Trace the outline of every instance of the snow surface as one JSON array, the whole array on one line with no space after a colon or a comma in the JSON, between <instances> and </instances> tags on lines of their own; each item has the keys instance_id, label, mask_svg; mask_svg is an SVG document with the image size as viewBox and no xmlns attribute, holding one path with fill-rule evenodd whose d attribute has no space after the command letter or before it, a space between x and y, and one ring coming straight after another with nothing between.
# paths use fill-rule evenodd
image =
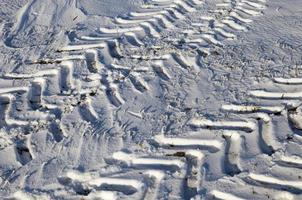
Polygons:
<instances>
[{"instance_id":1,"label":"snow surface","mask_svg":"<svg viewBox=\"0 0 302 200\"><path fill-rule=\"evenodd\" d=\"M0 0L0 199L32 200L135 199L217 199L225 200L250 199L302 200L302 108L301 104L302 92L302 0L85 0Z\"/></svg>"}]
</instances>

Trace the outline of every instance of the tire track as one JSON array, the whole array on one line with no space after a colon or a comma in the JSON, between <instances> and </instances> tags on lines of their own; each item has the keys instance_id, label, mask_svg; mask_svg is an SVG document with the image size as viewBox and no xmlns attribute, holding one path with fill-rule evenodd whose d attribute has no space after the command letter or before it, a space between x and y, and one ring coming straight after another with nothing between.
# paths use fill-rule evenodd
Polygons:
<instances>
[{"instance_id":1,"label":"tire track","mask_svg":"<svg viewBox=\"0 0 302 200\"><path fill-rule=\"evenodd\" d=\"M230 122L227 118L222 121L213 121L205 119L192 119L187 125L194 126L200 129L211 129L216 128L220 130L225 130L234 129L240 132L226 132L224 136L226 140L234 144L227 146L229 154L227 156L229 159L226 165L229 169L234 169L231 173L232 178L218 179L218 182L213 184L218 184L224 191L213 189L207 196L211 199L244 199L242 194L265 195L275 198L294 199L301 197L301 181L299 177L291 176L291 178L280 178L295 168L297 174L301 173L301 158L297 155L291 155L287 150L286 145L292 145L292 141L280 140L280 136L277 136L278 129L275 128L276 124L280 118L288 122L293 133L290 134L294 142L299 133L294 130L300 127L291 126L290 124L294 124L293 120L290 116L300 106L300 97L297 95L291 98L285 98L296 92L300 84L299 78L291 78L287 79L279 78L275 78L268 83L260 84L261 91L265 91L265 95L259 95L258 90L252 90L248 93L252 96L251 102L243 105L237 104L227 104L222 106L222 111L230 114L236 112L238 120L242 120L247 121L251 120L259 126L248 126L243 122ZM253 161L247 165L241 163L242 153L242 146L238 142L241 135L242 131L248 131L245 127L250 127L250 134L258 134L258 147L261 153L255 157ZM274 166L276 171L271 170L267 173L263 174L254 169L244 169L247 167L254 166L253 162L257 161L257 157L261 157L263 155L268 155L267 159L271 160L270 166ZM227 192L226 188L230 187L231 182L241 185L243 183L242 189L235 189ZM299 119L300 114L296 113L294 116ZM215 188L210 182L209 187ZM246 137L245 142L249 143ZM260 187L265 188L259 190Z\"/></svg>"},{"instance_id":2,"label":"tire track","mask_svg":"<svg viewBox=\"0 0 302 200\"><path fill-rule=\"evenodd\" d=\"M29 74L17 74L13 73L7 74L0 80L10 84L12 86L0 89L0 106L3 114L0 122L1 126L7 130L6 134L16 129L22 129L23 135L19 138L10 138L10 140L18 140L15 144L18 161L23 165L32 160L33 158L29 136L34 133L37 129L46 129L52 133L54 142L59 142L68 136L61 124L61 120L64 114L69 112L70 107L75 107L79 105L81 111L88 121L98 120L98 116L91 105L90 99L82 98L91 95L94 91L98 89L98 85L88 85L89 81L85 81L86 85L80 84L80 80L74 77L73 71L74 69L73 62L69 61L62 61L58 69L43 70ZM13 86L22 84L25 86Z\"/></svg>"},{"instance_id":3,"label":"tire track","mask_svg":"<svg viewBox=\"0 0 302 200\"><path fill-rule=\"evenodd\" d=\"M0 88L1 110L5 114L1 119L0 124L8 129L18 127L29 130L37 123L41 129L43 122L53 135L55 141L59 142L67 135L61 125L61 119L70 107L79 107L82 118L86 121L98 121L98 115L93 106L93 96L97 93L102 93L114 107L119 108L127 101L121 92L121 85L126 81L130 81L134 90L140 93L152 92L151 87L145 77L150 74L162 81L168 81L173 78L167 66L178 67L182 70L198 70L199 66L194 60L213 46L223 46L224 40L235 39L238 32L247 30L248 24L252 22L253 17L260 15L265 6L265 1L231 0L217 5L214 15L203 16L199 19L201 23L189 22L191 29L187 30L178 22L185 22L198 12L203 2L198 0L153 0L138 11L130 13L124 17L118 17L113 20L114 27L100 27L94 36L77 36L76 40L57 51L63 56L52 59L44 59L33 61L29 64L53 64L53 68L35 73L22 74L16 73L7 74L1 78L5 81L16 81L10 87ZM191 128L198 129L223 130L222 139L206 139L185 134L180 137L171 138L164 135L157 135L150 143L155 152L115 152L108 162L113 166L120 168L119 174L107 174L103 176L71 171L59 178L60 183L69 190L74 191L69 194L75 197L80 196L115 199L115 196L138 199L157 199L162 193L161 185L165 185L168 178L181 184L180 196L186 199L203 196L202 186L207 164L207 158L214 154L218 154L224 173L230 176L240 175L245 169L241 162L241 133L253 134L259 131L259 137L262 142L261 150L264 154L273 155L280 148L274 140L271 119L266 113L281 113L286 108L271 106L262 106L255 108L251 106L245 108L246 112L252 115L261 111L262 115L255 115L248 119L214 121L206 119L192 119L188 124ZM268 178L250 173L248 177L254 182L265 184L275 188L289 188L296 193L300 192L300 182L283 182L276 178ZM16 156L20 164L24 165L36 157L31 152L31 145L28 139L23 139L16 147ZM256 91L251 91L252 96L265 99L300 99L300 92L283 93ZM75 66L80 63L85 65L87 71L85 75L75 76ZM183 41L180 36L173 39L172 32L182 30L187 35ZM291 80L275 79L276 83L298 84L300 80ZM279 163L284 163L294 166L301 166L296 162L282 157ZM149 47L145 37L156 40L155 44ZM230 110L242 112L242 108L233 106ZM290 121L294 122L296 118L292 112ZM221 196L220 192L214 191L214 196ZM229 193L225 198L236 197ZM186 53L189 49L194 55Z\"/></svg>"},{"instance_id":4,"label":"tire track","mask_svg":"<svg viewBox=\"0 0 302 200\"><path fill-rule=\"evenodd\" d=\"M121 68L117 69L111 66L119 65L126 68L125 63L141 61L151 73L153 73L163 80L169 80L170 76L166 65L176 65L186 70L194 69L198 71L198 64L188 60L196 60L195 56L188 56L185 52L187 48L196 51L196 48L207 48L212 45L222 45L222 40L218 39L217 35L218 33L226 39L234 38L233 36L229 38L227 36L234 32L242 31L244 29L236 28L247 21L252 22L251 18L259 15L266 6L264 1L231 1L217 5L214 17L201 17L202 25L190 22L192 28L185 40L185 48L178 48L180 46L162 34L168 29L185 29L185 27L177 27L176 22L187 20L191 13L197 13L200 7L205 2L197 0L166 0L164 1L151 1L136 12L132 12L125 16L114 18L112 27L101 27L94 36L76 36L76 40L78 44L72 44L59 50L65 52L85 51L85 58L88 69L92 73L101 73L103 78L101 82L106 88L106 94L109 100L114 106L119 107L125 102L119 90L120 86L123 82L114 78L114 76ZM136 90L142 93L149 92L148 82L144 80L145 73L139 72L135 72L134 66L128 66L133 69L125 69L122 73L122 80L126 79L130 81ZM144 37L154 38L161 42L160 46L147 47ZM201 26L205 26L205 30L200 31ZM247 20L238 20L239 16L243 19ZM176 42L179 42L180 38L176 38ZM197 36L199 39L192 39ZM100 61L101 56L104 60Z\"/></svg>"},{"instance_id":5,"label":"tire track","mask_svg":"<svg viewBox=\"0 0 302 200\"><path fill-rule=\"evenodd\" d=\"M204 175L202 171L205 160L207 154L214 154L218 152L224 151L224 141L215 139L203 139L190 134L186 134L181 137L168 137L160 133L148 142L153 152L136 152L119 151L113 153L112 157L107 159L107 163L114 166L119 165L121 169L120 173L124 173L131 172L137 174L143 174L147 171L152 173L156 181L153 181L154 186L151 188L156 188L156 190L151 190L149 188L142 199L155 199L162 198L164 185L173 183L178 185L182 188L179 192L180 198L185 199L197 198L203 186L202 185ZM230 148L226 148L227 155L233 154L233 140ZM229 157L225 159L232 162L233 158L229 159ZM178 193L177 191L169 191L169 193L175 192ZM153 174L155 169L157 173ZM166 196L165 198L170 198Z\"/></svg>"}]
</instances>

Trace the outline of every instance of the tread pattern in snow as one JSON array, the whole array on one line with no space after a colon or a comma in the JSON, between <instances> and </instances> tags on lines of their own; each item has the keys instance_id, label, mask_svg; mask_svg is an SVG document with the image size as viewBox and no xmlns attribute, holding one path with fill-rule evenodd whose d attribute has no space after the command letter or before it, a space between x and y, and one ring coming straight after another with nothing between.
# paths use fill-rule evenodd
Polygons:
<instances>
[{"instance_id":1,"label":"tread pattern in snow","mask_svg":"<svg viewBox=\"0 0 302 200\"><path fill-rule=\"evenodd\" d=\"M57 179L68 192L68 197L76 199L79 195L91 198L116 199L149 199L170 198L169 193L177 194L180 199L204 196L210 199L244 199L241 194L246 194L252 199L264 199L268 193L276 198L292 199L302 193L302 181L295 177L289 178L289 171L301 172L302 159L286 150L293 143L301 143L301 138L297 133L302 127L300 122L301 111L299 101L302 95L298 88L302 82L300 78L275 78L269 85L249 92L252 99L251 104L227 104L222 107L222 111L231 114L236 113L236 117L216 120L198 117L192 118L187 124L194 132L172 137L162 133L145 142L145 148L134 151L122 150L115 152L107 158L106 162L111 170L104 169L102 173L67 170ZM25 74L8 73L0 81L5 82L5 88L0 88L1 116L0 125L7 129L19 127L27 131L24 137L15 148L16 158L21 165L25 165L36 157L31 151L30 132L36 126L49 128L57 143L67 136L61 125L62 117L70 107L80 106L86 121L98 120L98 115L93 106L94 95L99 93L106 96L113 109L121 106L128 100L122 95L121 86L125 81L129 81L138 94L153 92L146 76L152 76L164 81L169 81L172 77L167 65L179 67L184 70L198 70L197 56L214 46L223 46L224 40L235 39L238 32L247 30L254 17L260 15L266 7L265 0L228 0L218 3L212 15L200 17L198 23L189 20L192 13L196 14L203 5L203 1L195 0L153 0L136 12L131 12L126 16L114 18L112 27L100 27L94 35L79 36L67 46L59 49L60 58L33 61L32 64L51 64L59 66L35 73ZM286 135L278 134L274 118L283 118L294 134ZM187 38L180 45L166 35L174 31L183 30ZM80 63L87 68L85 76L76 76L74 72L75 66ZM224 175L212 181L207 178L213 167ZM257 168L257 162L271 160L273 164L267 165L272 171ZM149 47L146 38L163 42L158 46ZM20 191L14 194L18 200L31 195ZM2 140L1 149L10 146L10 140ZM191 21L187 30L178 22ZM248 165L241 161L253 157ZM254 152L250 151L253 146L259 147ZM186 53L188 48L194 55ZM42 198L36 193L33 197ZM205 131L213 134L202 134Z\"/></svg>"}]
</instances>

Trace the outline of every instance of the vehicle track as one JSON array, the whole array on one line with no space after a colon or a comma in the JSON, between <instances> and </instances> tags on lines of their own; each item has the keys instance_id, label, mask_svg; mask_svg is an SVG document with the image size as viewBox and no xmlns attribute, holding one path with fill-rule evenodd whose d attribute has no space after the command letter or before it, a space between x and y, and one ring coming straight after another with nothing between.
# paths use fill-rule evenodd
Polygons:
<instances>
[{"instance_id":1,"label":"vehicle track","mask_svg":"<svg viewBox=\"0 0 302 200\"><path fill-rule=\"evenodd\" d=\"M209 119L197 116L188 121L186 125L193 131L176 136L161 133L143 142L144 148L130 149L121 149L105 159L107 167L100 172L85 172L75 169L67 169L57 178L62 187L66 190L68 194L51 194L56 197L76 199L80 196L88 199L96 197L107 199L189 199L193 198L220 199L297 199L301 197L302 189L301 177L293 175L301 174L302 158L290 150L290 145L301 144L301 103L302 93L299 88L302 83L301 78L277 78L269 82L264 82L257 88L248 92L251 98L250 102L243 105L233 102L222 105L221 112L229 114L230 118ZM254 17L261 15L266 6L264 0L232 0L219 2L211 15L198 18L199 23L190 21L188 30L179 21L187 22L192 14L196 14L201 8L204 1L194 0L152 0L138 11L113 19L113 27L100 27L93 36L77 36L75 41L58 50L59 58L35 60L30 64L49 64L57 67L28 74L10 73L1 78L7 87L0 88L1 110L4 114L0 121L1 126L9 130L17 127L27 131L14 148L16 158L21 165L25 165L35 158L30 143L30 133L36 125L50 130L53 134L54 140L58 143L69 136L61 125L62 117L78 105L82 118L88 122L99 120L99 114L92 105L96 99L94 95L101 95L106 97L113 110L122 106L127 100L120 91L127 80L138 94L152 93L152 89L146 77L151 76L167 82L171 79L170 66L186 70L198 71L199 67L196 57L209 53L210 48L223 45L224 40L235 39L238 32L247 30ZM181 37L171 38L172 32L183 30L186 36L183 41ZM73 72L78 64L85 66L85 72L79 76ZM286 124L290 134L286 130L279 131L278 123ZM13 194L20 199L29 194L20 192ZM217 171L219 175L213 180L208 176ZM6 148L11 145L9 140L0 146ZM155 45L149 46L148 41L155 40Z\"/></svg>"},{"instance_id":2,"label":"vehicle track","mask_svg":"<svg viewBox=\"0 0 302 200\"><path fill-rule=\"evenodd\" d=\"M256 97L247 104L227 104L222 106L222 112L237 113L237 119L209 120L202 118L194 118L186 124L198 130L183 134L179 137L166 136L160 133L147 142L148 147L130 152L126 150L115 152L107 161L108 165L120 166L121 174L136 174L135 176L143 176L151 171L158 186L152 185L152 189L148 188L148 180L141 182L146 186L136 193L145 194L138 197L133 193L128 193L129 198L146 199L170 198L183 199L199 198L214 199L263 199L267 198L276 199L300 199L302 192L302 182L300 178L302 158L298 155L288 151L289 147L295 143L301 144L301 136L293 130L302 128L295 122L300 104L300 97L296 97L294 102L286 100L280 94L276 101L273 94L262 96L254 95L256 90L250 90L249 94ZM268 93L277 85L280 93L286 95L298 89L297 78L287 79L276 78L270 83L262 83L271 87L265 87ZM284 120L291 124L293 131L289 140L286 132L279 133L275 126L278 120ZM211 172L211 167L215 168L218 163L222 163L223 176L217 179L211 180L207 179L207 172ZM250 148L254 148L257 144L256 151L252 152ZM169 196L169 194L178 194L178 197ZM211 134L216 139L208 139ZM175 188L170 185L180 184ZM168 191L162 188L171 188ZM263 88L261 83L258 88ZM218 137L215 133L222 134ZM210 160L213 155L214 161ZM127 188L126 183L123 188ZM152 195L147 192L151 191Z\"/></svg>"}]
</instances>

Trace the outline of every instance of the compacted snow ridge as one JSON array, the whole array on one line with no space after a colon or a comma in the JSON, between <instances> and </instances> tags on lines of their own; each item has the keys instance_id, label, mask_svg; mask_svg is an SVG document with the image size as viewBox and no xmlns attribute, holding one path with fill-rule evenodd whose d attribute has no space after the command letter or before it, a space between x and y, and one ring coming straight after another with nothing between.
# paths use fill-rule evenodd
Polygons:
<instances>
[{"instance_id":1,"label":"compacted snow ridge","mask_svg":"<svg viewBox=\"0 0 302 200\"><path fill-rule=\"evenodd\" d=\"M55 200L174 199L210 199L233 200L250 199L295 200L302 199L302 27L302 2L298 0L68 0L61 1L43 0L0 0L0 199L33 200Z\"/></svg>"}]
</instances>

